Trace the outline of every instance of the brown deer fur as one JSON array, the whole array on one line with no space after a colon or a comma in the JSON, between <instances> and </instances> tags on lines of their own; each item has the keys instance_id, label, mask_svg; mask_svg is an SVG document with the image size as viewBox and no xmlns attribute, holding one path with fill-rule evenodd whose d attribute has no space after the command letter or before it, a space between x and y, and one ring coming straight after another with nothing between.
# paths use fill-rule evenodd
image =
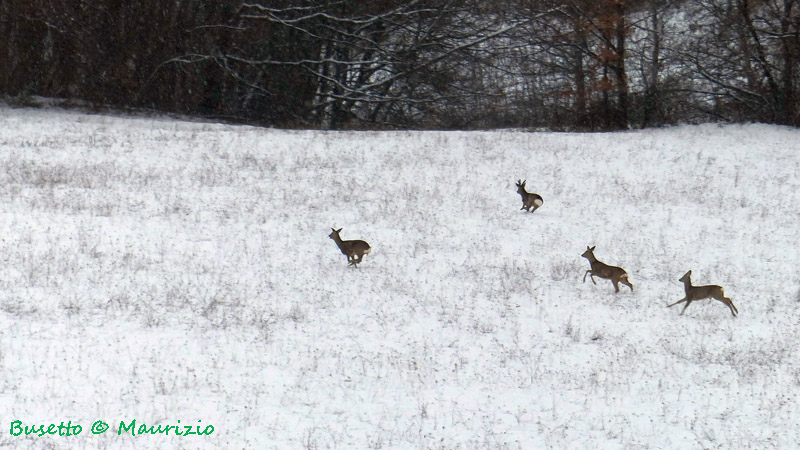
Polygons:
<instances>
[{"instance_id":1,"label":"brown deer fur","mask_svg":"<svg viewBox=\"0 0 800 450\"><path fill-rule=\"evenodd\" d=\"M583 280L585 283L586 275L590 275L593 283L597 284L594 278L596 276L602 278L611 280L615 288L615 292L619 292L619 284L620 282L630 287L631 291L633 291L633 285L629 282L627 272L623 268L608 265L597 260L593 253L594 247L587 247L587 249L581 256L588 259L591 269L586 271Z\"/></svg>"},{"instance_id":2,"label":"brown deer fur","mask_svg":"<svg viewBox=\"0 0 800 450\"><path fill-rule=\"evenodd\" d=\"M363 256L370 253L371 249L370 245L366 242L362 240L349 240L345 241L341 239L340 234L341 228L337 230L333 228L329 236L337 245L341 251L347 258L349 265L352 265L358 268L357 264L361 262L363 258Z\"/></svg>"},{"instance_id":3,"label":"brown deer fur","mask_svg":"<svg viewBox=\"0 0 800 450\"><path fill-rule=\"evenodd\" d=\"M542 197L535 193L530 193L526 191L525 186L526 180L524 181L518 180L517 185L517 192L521 195L523 204L520 210L525 210L531 212L535 212L543 203ZM533 206L533 210L529 209Z\"/></svg>"},{"instance_id":4,"label":"brown deer fur","mask_svg":"<svg viewBox=\"0 0 800 450\"><path fill-rule=\"evenodd\" d=\"M725 297L723 287L716 285L693 286L691 283L691 270L678 280L684 283L685 291L685 297L678 301L669 305L671 307L680 303L685 302L686 303L680 314L682 315L692 301L712 298L721 302L727 305L735 318L738 314L738 310L730 298Z\"/></svg>"}]
</instances>

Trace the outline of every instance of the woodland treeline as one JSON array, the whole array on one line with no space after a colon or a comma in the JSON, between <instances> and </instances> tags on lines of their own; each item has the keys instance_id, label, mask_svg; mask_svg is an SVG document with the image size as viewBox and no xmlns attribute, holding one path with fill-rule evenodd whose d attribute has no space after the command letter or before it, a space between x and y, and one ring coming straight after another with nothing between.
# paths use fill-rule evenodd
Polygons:
<instances>
[{"instance_id":1,"label":"woodland treeline","mask_svg":"<svg viewBox=\"0 0 800 450\"><path fill-rule=\"evenodd\" d=\"M25 104L40 96L101 108L149 110L280 127L339 129L356 128L457 128L540 127L577 130L611 130L700 121L753 121L800 126L800 0L329 0L140 0L133 2L102 0L0 0L0 92L7 101Z\"/></svg>"}]
</instances>

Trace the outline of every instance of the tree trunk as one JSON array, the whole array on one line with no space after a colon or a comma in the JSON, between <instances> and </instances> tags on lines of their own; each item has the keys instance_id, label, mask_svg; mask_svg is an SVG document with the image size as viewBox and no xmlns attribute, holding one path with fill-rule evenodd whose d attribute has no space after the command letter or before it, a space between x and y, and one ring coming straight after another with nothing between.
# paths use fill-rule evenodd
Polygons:
<instances>
[{"instance_id":1,"label":"tree trunk","mask_svg":"<svg viewBox=\"0 0 800 450\"><path fill-rule=\"evenodd\" d=\"M614 4L615 28L615 40L616 60L614 66L614 73L616 77L618 100L616 119L616 126L623 129L628 128L629 122L628 114L629 106L629 94L627 77L625 64L627 33L626 11L627 7L626 0L615 0Z\"/></svg>"}]
</instances>

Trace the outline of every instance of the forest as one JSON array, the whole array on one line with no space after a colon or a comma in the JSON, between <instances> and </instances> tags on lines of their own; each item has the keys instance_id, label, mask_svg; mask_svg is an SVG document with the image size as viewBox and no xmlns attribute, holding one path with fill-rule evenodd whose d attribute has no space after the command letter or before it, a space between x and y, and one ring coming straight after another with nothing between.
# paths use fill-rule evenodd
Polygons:
<instances>
[{"instance_id":1,"label":"forest","mask_svg":"<svg viewBox=\"0 0 800 450\"><path fill-rule=\"evenodd\" d=\"M11 105L35 105L43 99L55 99L62 105L104 110L146 111L283 128L326 129L475 129L518 128L593 131L654 127L680 123L723 122L757 122L800 126L800 0L325 0L190 0L121 2L105 0L0 0L0 96Z\"/></svg>"}]
</instances>

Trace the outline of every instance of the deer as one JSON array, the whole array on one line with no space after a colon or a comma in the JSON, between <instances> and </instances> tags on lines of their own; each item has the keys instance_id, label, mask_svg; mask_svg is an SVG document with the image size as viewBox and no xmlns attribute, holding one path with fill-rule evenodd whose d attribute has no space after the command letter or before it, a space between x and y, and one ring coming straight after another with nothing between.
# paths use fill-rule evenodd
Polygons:
<instances>
[{"instance_id":1,"label":"deer","mask_svg":"<svg viewBox=\"0 0 800 450\"><path fill-rule=\"evenodd\" d=\"M342 228L338 229L331 228L332 232L329 236L337 245L341 251L347 258L349 264L357 268L358 268L357 264L362 262L363 256L370 253L371 249L370 245L366 242L362 240L349 240L345 241L341 239L340 234Z\"/></svg>"},{"instance_id":2,"label":"deer","mask_svg":"<svg viewBox=\"0 0 800 450\"><path fill-rule=\"evenodd\" d=\"M615 293L619 293L619 284L620 282L628 286L633 293L633 286L628 279L628 275L625 270L619 267L611 266L597 260L593 252L596 246L590 247L587 246L587 249L581 256L585 258L589 261L591 268L585 272L583 280L584 284L587 275L590 275L593 283L597 285L596 281L594 279L595 276L605 279L609 279L613 284L615 289Z\"/></svg>"},{"instance_id":3,"label":"deer","mask_svg":"<svg viewBox=\"0 0 800 450\"><path fill-rule=\"evenodd\" d=\"M519 180L516 184L517 188L517 192L521 195L523 204L520 210L525 210L529 212L533 212L540 207L543 203L542 197L535 193L531 193L526 191L525 186L527 180L523 181ZM533 206L533 210L529 209Z\"/></svg>"},{"instance_id":4,"label":"deer","mask_svg":"<svg viewBox=\"0 0 800 450\"><path fill-rule=\"evenodd\" d=\"M682 315L692 301L712 298L721 302L728 306L734 318L738 315L738 309L733 303L731 299L724 296L724 291L722 287L717 285L713 285L693 286L691 280L692 271L690 270L678 280L684 283L685 293L685 297L667 306L671 307L684 302L686 303L680 315Z\"/></svg>"}]
</instances>

